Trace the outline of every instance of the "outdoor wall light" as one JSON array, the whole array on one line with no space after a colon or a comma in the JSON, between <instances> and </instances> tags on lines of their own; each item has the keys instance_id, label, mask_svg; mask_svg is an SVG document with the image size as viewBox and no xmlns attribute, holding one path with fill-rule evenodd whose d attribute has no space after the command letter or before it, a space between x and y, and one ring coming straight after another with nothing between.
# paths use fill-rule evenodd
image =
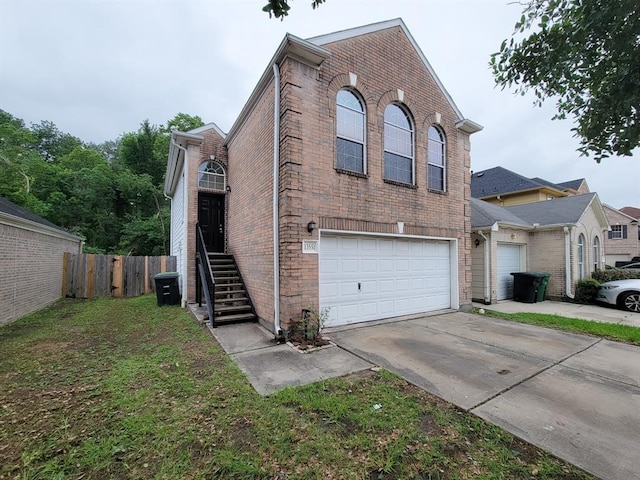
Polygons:
<instances>
[{"instance_id":1,"label":"outdoor wall light","mask_svg":"<svg viewBox=\"0 0 640 480\"><path fill-rule=\"evenodd\" d=\"M314 230L316 226L316 224L312 219L307 225L307 231L309 232L310 236Z\"/></svg>"},{"instance_id":2,"label":"outdoor wall light","mask_svg":"<svg viewBox=\"0 0 640 480\"><path fill-rule=\"evenodd\" d=\"M475 239L475 244L476 248L480 245L480 241L479 239Z\"/></svg>"},{"instance_id":3,"label":"outdoor wall light","mask_svg":"<svg viewBox=\"0 0 640 480\"><path fill-rule=\"evenodd\" d=\"M230 193L231 191L231 187L228 185L226 185L225 189L227 193Z\"/></svg>"}]
</instances>

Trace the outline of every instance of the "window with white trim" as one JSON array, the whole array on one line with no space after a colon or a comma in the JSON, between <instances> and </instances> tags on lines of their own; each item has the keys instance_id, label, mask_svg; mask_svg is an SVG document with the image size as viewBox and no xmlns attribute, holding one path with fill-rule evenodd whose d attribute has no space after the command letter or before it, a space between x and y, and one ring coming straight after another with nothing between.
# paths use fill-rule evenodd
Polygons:
<instances>
[{"instance_id":1,"label":"window with white trim","mask_svg":"<svg viewBox=\"0 0 640 480\"><path fill-rule=\"evenodd\" d=\"M414 174L414 130L412 121L408 113L396 104L389 104L386 108L384 114L384 179L412 185L415 183Z\"/></svg>"},{"instance_id":2,"label":"window with white trim","mask_svg":"<svg viewBox=\"0 0 640 480\"><path fill-rule=\"evenodd\" d=\"M595 271L599 270L600 266L599 264L600 260L600 242L599 238L596 236L594 237L593 248L593 257L594 255L593 261L594 271Z\"/></svg>"},{"instance_id":3,"label":"window with white trim","mask_svg":"<svg viewBox=\"0 0 640 480\"><path fill-rule=\"evenodd\" d=\"M622 239L626 237L625 232L626 234L626 228L622 228L627 226L619 225L611 225L611 230L609 233L609 238L612 239Z\"/></svg>"},{"instance_id":4,"label":"window with white trim","mask_svg":"<svg viewBox=\"0 0 640 480\"><path fill-rule=\"evenodd\" d=\"M584 269L585 265L585 238L583 234L580 234L578 240L578 253L577 257L578 263L578 271L579 279L583 279L585 277L585 273Z\"/></svg>"},{"instance_id":5,"label":"window with white trim","mask_svg":"<svg viewBox=\"0 0 640 480\"><path fill-rule=\"evenodd\" d=\"M201 163L198 169L198 189L225 192L226 187L226 174L222 165L214 161L208 161Z\"/></svg>"},{"instance_id":6,"label":"window with white trim","mask_svg":"<svg viewBox=\"0 0 640 480\"><path fill-rule=\"evenodd\" d=\"M342 89L337 93L336 104L336 137L337 168L362 174L366 174L365 153L365 112L363 104L358 96L352 90Z\"/></svg>"},{"instance_id":7,"label":"window with white trim","mask_svg":"<svg viewBox=\"0 0 640 480\"><path fill-rule=\"evenodd\" d=\"M430 126L428 130L428 188L435 190L444 192L446 188L446 167L445 163L446 159L445 144L444 136L440 130L434 126Z\"/></svg>"}]
</instances>

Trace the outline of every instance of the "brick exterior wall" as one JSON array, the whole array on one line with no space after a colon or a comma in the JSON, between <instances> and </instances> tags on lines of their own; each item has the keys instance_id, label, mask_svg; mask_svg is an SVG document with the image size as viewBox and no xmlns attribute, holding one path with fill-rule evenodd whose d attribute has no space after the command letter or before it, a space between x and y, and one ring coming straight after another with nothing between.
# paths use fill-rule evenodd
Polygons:
<instances>
[{"instance_id":1,"label":"brick exterior wall","mask_svg":"<svg viewBox=\"0 0 640 480\"><path fill-rule=\"evenodd\" d=\"M63 252L80 253L81 241L76 241L6 224L0 222L0 325L8 323L45 307L59 299L62 291Z\"/></svg>"},{"instance_id":2,"label":"brick exterior wall","mask_svg":"<svg viewBox=\"0 0 640 480\"><path fill-rule=\"evenodd\" d=\"M471 261L468 248L470 231L468 206L469 192L469 136L457 130L455 124L458 118L401 29L397 27L322 46L333 53L318 71L290 58L281 65L282 102L281 115L280 259L281 269L281 321L285 323L298 317L305 306L318 304L318 256L301 254L301 240L318 237L317 230L311 238L306 230L307 223L312 220L321 228L370 232L397 232L397 221L404 221L406 234L456 238L459 242L459 289L461 306L471 302ZM353 87L364 99L366 114L366 144L367 176L353 175L336 171L335 132L336 93L343 87ZM408 187L383 181L383 111L390 102L402 103L412 115L415 128L415 187ZM443 194L427 190L427 129L435 120L436 112L441 114L440 125L447 139L447 192ZM351 85L350 74L358 76L355 85ZM231 148L232 161L238 157Z\"/></svg>"},{"instance_id":3,"label":"brick exterior wall","mask_svg":"<svg viewBox=\"0 0 640 480\"><path fill-rule=\"evenodd\" d=\"M283 329L309 305L318 306L318 256L302 254L301 240L319 238L318 230L309 235L306 224L313 220L319 229L397 234L397 221L405 222L404 234L458 239L458 258L459 302L462 307L471 303L470 208L470 148L469 135L456 129L455 124L459 119L399 26L322 46L333 54L317 70L289 56L280 63L280 138L279 211L280 319ZM197 166L212 154L226 166L231 193L227 194L227 251L235 256L259 317L271 329L274 322L272 202L274 79L256 94L252 109L224 146L221 137L207 137L198 151L193 146L189 151L189 192L197 192ZM365 101L367 176L336 171L335 133L336 93L343 87L355 88ZM399 185L383 181L383 112L390 102L400 103L410 111L415 127L415 187ZM436 113L440 114L439 126L446 137L446 193L431 191L427 188L427 129L436 122ZM195 241L191 227L187 233L189 276L195 278L194 257ZM189 226L197 222L197 195L189 195ZM194 281L189 281L189 300L195 297ZM355 85L351 85L351 74L358 76Z\"/></svg>"},{"instance_id":4,"label":"brick exterior wall","mask_svg":"<svg viewBox=\"0 0 640 480\"><path fill-rule=\"evenodd\" d=\"M605 234L605 245L604 250L606 258L606 263L611 266L615 266L615 261L629 261L632 257L640 255L640 249L638 237L638 226L630 223L634 220L620 211L603 204L604 211L608 221L611 226L618 225L622 225L626 226L627 234L627 238L619 239L608 238L608 234Z\"/></svg>"}]
</instances>

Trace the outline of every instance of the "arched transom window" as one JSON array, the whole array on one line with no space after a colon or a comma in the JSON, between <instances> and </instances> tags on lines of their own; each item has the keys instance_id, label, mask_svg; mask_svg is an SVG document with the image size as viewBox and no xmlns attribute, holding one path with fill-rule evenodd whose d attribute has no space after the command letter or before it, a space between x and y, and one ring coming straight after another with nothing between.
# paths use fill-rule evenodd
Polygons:
<instances>
[{"instance_id":1,"label":"arched transom window","mask_svg":"<svg viewBox=\"0 0 640 480\"><path fill-rule=\"evenodd\" d=\"M384 178L386 179L408 184L414 184L414 130L413 125L408 113L403 110L399 105L391 104L386 107L384 114Z\"/></svg>"},{"instance_id":2,"label":"arched transom window","mask_svg":"<svg viewBox=\"0 0 640 480\"><path fill-rule=\"evenodd\" d=\"M428 130L428 188L444 192L446 188L445 141L444 136L440 130L434 126L430 126Z\"/></svg>"},{"instance_id":3,"label":"arched transom window","mask_svg":"<svg viewBox=\"0 0 640 480\"><path fill-rule=\"evenodd\" d=\"M207 161L200 164L198 171L198 186L200 189L224 192L226 187L226 174L222 165L214 161Z\"/></svg>"},{"instance_id":4,"label":"arched transom window","mask_svg":"<svg viewBox=\"0 0 640 480\"><path fill-rule=\"evenodd\" d=\"M336 141L337 161L337 168L364 174L365 170L365 112L362 103L356 94L352 90L343 89L338 92L336 100L337 107L336 122L336 129L337 137Z\"/></svg>"}]
</instances>

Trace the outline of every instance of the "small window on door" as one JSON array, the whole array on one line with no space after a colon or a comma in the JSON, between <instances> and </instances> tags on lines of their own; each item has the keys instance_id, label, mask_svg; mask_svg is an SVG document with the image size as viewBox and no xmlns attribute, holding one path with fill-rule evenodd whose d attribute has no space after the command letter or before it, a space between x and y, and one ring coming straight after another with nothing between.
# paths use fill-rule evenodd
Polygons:
<instances>
[{"instance_id":1,"label":"small window on door","mask_svg":"<svg viewBox=\"0 0 640 480\"><path fill-rule=\"evenodd\" d=\"M198 186L201 190L225 192L226 186L226 174L222 165L214 161L207 161L200 164L198 171Z\"/></svg>"}]
</instances>

